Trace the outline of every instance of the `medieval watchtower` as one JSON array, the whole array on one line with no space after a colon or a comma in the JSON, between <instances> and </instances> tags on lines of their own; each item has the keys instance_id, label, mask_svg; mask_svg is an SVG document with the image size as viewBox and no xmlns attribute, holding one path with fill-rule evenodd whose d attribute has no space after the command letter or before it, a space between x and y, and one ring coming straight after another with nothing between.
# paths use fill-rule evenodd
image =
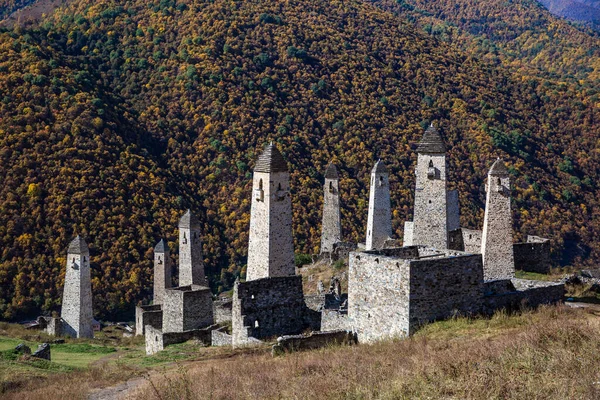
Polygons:
<instances>
[{"instance_id":1,"label":"medieval watchtower","mask_svg":"<svg viewBox=\"0 0 600 400\"><path fill-rule=\"evenodd\" d=\"M447 249L447 206L445 146L439 133L432 124L424 134L417 148L416 186L413 225L412 244L429 246L439 249Z\"/></svg>"},{"instance_id":2,"label":"medieval watchtower","mask_svg":"<svg viewBox=\"0 0 600 400\"><path fill-rule=\"evenodd\" d=\"M325 171L324 194L324 198L322 224L321 246L320 250L321 254L326 253L332 253L335 243L341 242L342 238L341 226L340 207L339 180L338 172L335 164L330 163Z\"/></svg>"},{"instance_id":3,"label":"medieval watchtower","mask_svg":"<svg viewBox=\"0 0 600 400\"><path fill-rule=\"evenodd\" d=\"M161 239L155 247L154 250L154 281L153 304L163 304L165 289L170 288L171 286L171 279L172 275L169 249L164 239Z\"/></svg>"},{"instance_id":4,"label":"medieval watchtower","mask_svg":"<svg viewBox=\"0 0 600 400\"><path fill-rule=\"evenodd\" d=\"M200 223L196 216L188 210L179 221L179 286L196 285L206 286L207 285L202 257L202 251L200 233Z\"/></svg>"},{"instance_id":5,"label":"medieval watchtower","mask_svg":"<svg viewBox=\"0 0 600 400\"><path fill-rule=\"evenodd\" d=\"M89 249L85 241L78 236L69 245L67 253L67 261L62 306L61 317L64 321L63 331L65 335L80 338L93 338L92 320L93 316L92 311L92 302L91 279Z\"/></svg>"},{"instance_id":6,"label":"medieval watchtower","mask_svg":"<svg viewBox=\"0 0 600 400\"><path fill-rule=\"evenodd\" d=\"M286 163L278 149L271 143L264 150L258 159L254 167L248 254L248 261L246 277L247 281L270 277L287 276L295 275L294 250L293 246L291 201L289 189L289 174Z\"/></svg>"},{"instance_id":7,"label":"medieval watchtower","mask_svg":"<svg viewBox=\"0 0 600 400\"><path fill-rule=\"evenodd\" d=\"M514 278L515 274L512 234L512 224L510 182L508 171L502 160L496 159L489 172L486 187L487 195L483 229L481 250L483 258L484 276L485 280L507 279Z\"/></svg>"},{"instance_id":8,"label":"medieval watchtower","mask_svg":"<svg viewBox=\"0 0 600 400\"><path fill-rule=\"evenodd\" d=\"M383 161L379 160L373 168L371 174L369 203L366 242L366 250L379 249L383 248L385 241L392 237L391 208L390 202L389 179L387 170Z\"/></svg>"}]
</instances>

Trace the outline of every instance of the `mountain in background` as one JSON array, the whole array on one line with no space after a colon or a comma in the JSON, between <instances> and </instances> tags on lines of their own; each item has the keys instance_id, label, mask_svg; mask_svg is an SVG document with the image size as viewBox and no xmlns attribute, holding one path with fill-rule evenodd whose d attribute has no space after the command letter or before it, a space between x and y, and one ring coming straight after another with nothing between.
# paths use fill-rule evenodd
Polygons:
<instances>
[{"instance_id":1,"label":"mountain in background","mask_svg":"<svg viewBox=\"0 0 600 400\"><path fill-rule=\"evenodd\" d=\"M578 266L593 265L600 260L599 144L597 38L558 19L533 2L517 2L508 14L499 2L451 1L428 10L425 3L302 0L294 1L139 1L75 0L31 26L0 29L0 316L14 319L58 308L64 275L65 247L76 233L86 237L90 246L96 317L113 319L130 315L136 302L150 298L153 245L165 236L175 258L177 220L190 207L202 221L205 262L214 292L226 291L245 270L252 165L266 142L274 140L290 165L296 252L316 253L319 245L323 170L331 160L340 165L344 239L356 242L364 240L367 211L369 172L377 158L385 160L390 172L395 234L402 237L402 222L412 219L414 146L431 121L439 127L448 145L451 187L460 190L462 226L480 228L483 217L483 181L493 158L505 157L514 180L515 240L529 233L552 238L556 263Z\"/></svg>"},{"instance_id":2,"label":"mountain in background","mask_svg":"<svg viewBox=\"0 0 600 400\"><path fill-rule=\"evenodd\" d=\"M588 23L596 29L600 29L600 0L539 0L549 11L555 15L575 21L586 23Z\"/></svg>"}]
</instances>

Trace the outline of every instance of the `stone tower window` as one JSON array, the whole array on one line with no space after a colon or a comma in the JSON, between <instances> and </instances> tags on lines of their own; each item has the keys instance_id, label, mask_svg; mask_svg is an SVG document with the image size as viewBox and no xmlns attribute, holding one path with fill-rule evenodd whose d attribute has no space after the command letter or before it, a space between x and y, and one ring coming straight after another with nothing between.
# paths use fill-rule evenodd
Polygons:
<instances>
[{"instance_id":1,"label":"stone tower window","mask_svg":"<svg viewBox=\"0 0 600 400\"><path fill-rule=\"evenodd\" d=\"M83 262L87 262L87 258L85 255L83 258Z\"/></svg>"},{"instance_id":2,"label":"stone tower window","mask_svg":"<svg viewBox=\"0 0 600 400\"><path fill-rule=\"evenodd\" d=\"M502 185L501 178L497 178L497 190L498 192L502 192Z\"/></svg>"},{"instance_id":3,"label":"stone tower window","mask_svg":"<svg viewBox=\"0 0 600 400\"><path fill-rule=\"evenodd\" d=\"M264 201L264 194L263 185L263 181L261 178L259 181L259 185L257 189L255 189L255 197L257 201Z\"/></svg>"},{"instance_id":4,"label":"stone tower window","mask_svg":"<svg viewBox=\"0 0 600 400\"><path fill-rule=\"evenodd\" d=\"M75 264L76 260L74 256L72 259L72 264Z\"/></svg>"},{"instance_id":5,"label":"stone tower window","mask_svg":"<svg viewBox=\"0 0 600 400\"><path fill-rule=\"evenodd\" d=\"M162 259L160 256L158 259L158 264L161 265L162 265L163 261L162 263Z\"/></svg>"},{"instance_id":6,"label":"stone tower window","mask_svg":"<svg viewBox=\"0 0 600 400\"><path fill-rule=\"evenodd\" d=\"M183 236L183 244L187 244L187 241L186 234L184 231Z\"/></svg>"},{"instance_id":7,"label":"stone tower window","mask_svg":"<svg viewBox=\"0 0 600 400\"><path fill-rule=\"evenodd\" d=\"M435 179L436 175L436 173L434 165L432 160L429 161L429 162L427 175L428 179Z\"/></svg>"},{"instance_id":8,"label":"stone tower window","mask_svg":"<svg viewBox=\"0 0 600 400\"><path fill-rule=\"evenodd\" d=\"M384 184L384 180L383 176L380 176L379 179L379 186L383 186Z\"/></svg>"},{"instance_id":9,"label":"stone tower window","mask_svg":"<svg viewBox=\"0 0 600 400\"><path fill-rule=\"evenodd\" d=\"M332 183L330 180L329 185L329 189L330 193L334 193L334 188Z\"/></svg>"},{"instance_id":10,"label":"stone tower window","mask_svg":"<svg viewBox=\"0 0 600 400\"><path fill-rule=\"evenodd\" d=\"M257 319L254 324L255 329L256 328L259 328L259 322Z\"/></svg>"}]
</instances>

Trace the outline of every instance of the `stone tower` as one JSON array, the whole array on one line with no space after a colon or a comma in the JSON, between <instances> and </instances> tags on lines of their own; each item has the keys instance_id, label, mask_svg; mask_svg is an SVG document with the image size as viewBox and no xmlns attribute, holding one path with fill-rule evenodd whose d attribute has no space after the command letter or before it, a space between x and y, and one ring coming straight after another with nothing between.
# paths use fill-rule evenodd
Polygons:
<instances>
[{"instance_id":1,"label":"stone tower","mask_svg":"<svg viewBox=\"0 0 600 400\"><path fill-rule=\"evenodd\" d=\"M439 133L432 124L424 134L417 148L416 185L413 224L412 244L429 246L439 249L447 249L447 203L445 146Z\"/></svg>"},{"instance_id":2,"label":"stone tower","mask_svg":"<svg viewBox=\"0 0 600 400\"><path fill-rule=\"evenodd\" d=\"M510 187L510 180L508 172L502 160L497 159L489 171L486 186L487 195L481 249L483 258L484 274L484 280L508 279L514 278L515 273L512 234L512 223Z\"/></svg>"},{"instance_id":3,"label":"stone tower","mask_svg":"<svg viewBox=\"0 0 600 400\"><path fill-rule=\"evenodd\" d=\"M341 242L342 238L340 210L339 179L337 168L332 162L328 166L325 172L324 193L324 198L322 224L321 246L320 250L321 254L326 253L331 253L335 243Z\"/></svg>"},{"instance_id":4,"label":"stone tower","mask_svg":"<svg viewBox=\"0 0 600 400\"><path fill-rule=\"evenodd\" d=\"M85 241L78 236L69 245L67 253L67 261L62 305L61 316L64 322L63 331L65 335L77 338L93 338L92 318L93 320L92 307L91 278L89 250Z\"/></svg>"},{"instance_id":5,"label":"stone tower","mask_svg":"<svg viewBox=\"0 0 600 400\"><path fill-rule=\"evenodd\" d=\"M179 221L179 286L198 285L206 286L207 285L202 258L202 247L200 235L200 224L198 219L188 210Z\"/></svg>"},{"instance_id":6,"label":"stone tower","mask_svg":"<svg viewBox=\"0 0 600 400\"><path fill-rule=\"evenodd\" d=\"M383 248L385 241L393 236L392 229L389 181L388 172L383 162L379 160L372 169L371 176L366 241L366 250L379 249Z\"/></svg>"},{"instance_id":7,"label":"stone tower","mask_svg":"<svg viewBox=\"0 0 600 400\"><path fill-rule=\"evenodd\" d=\"M293 245L291 200L289 190L289 174L286 163L278 149L271 143L264 150L258 159L254 168L252 192L247 271L246 276L247 281L270 277L287 276L295 275L294 250Z\"/></svg>"},{"instance_id":8,"label":"stone tower","mask_svg":"<svg viewBox=\"0 0 600 400\"><path fill-rule=\"evenodd\" d=\"M155 247L154 250L154 281L153 304L163 304L164 294L166 289L171 287L171 266L169 250L168 246L162 238Z\"/></svg>"}]
</instances>

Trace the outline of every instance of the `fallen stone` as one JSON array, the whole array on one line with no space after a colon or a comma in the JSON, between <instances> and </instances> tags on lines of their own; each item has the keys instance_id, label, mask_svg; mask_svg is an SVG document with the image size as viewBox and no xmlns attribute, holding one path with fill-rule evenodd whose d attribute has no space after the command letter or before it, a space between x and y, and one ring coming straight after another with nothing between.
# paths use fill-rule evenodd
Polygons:
<instances>
[{"instance_id":1,"label":"fallen stone","mask_svg":"<svg viewBox=\"0 0 600 400\"><path fill-rule=\"evenodd\" d=\"M39 345L37 350L34 352L32 356L38 358L45 359L49 361L51 360L51 355L50 346L48 343L44 343L40 345Z\"/></svg>"},{"instance_id":2,"label":"fallen stone","mask_svg":"<svg viewBox=\"0 0 600 400\"><path fill-rule=\"evenodd\" d=\"M15 352L22 354L30 355L31 354L31 350L30 347L29 347L23 343L19 343L15 348Z\"/></svg>"}]
</instances>

